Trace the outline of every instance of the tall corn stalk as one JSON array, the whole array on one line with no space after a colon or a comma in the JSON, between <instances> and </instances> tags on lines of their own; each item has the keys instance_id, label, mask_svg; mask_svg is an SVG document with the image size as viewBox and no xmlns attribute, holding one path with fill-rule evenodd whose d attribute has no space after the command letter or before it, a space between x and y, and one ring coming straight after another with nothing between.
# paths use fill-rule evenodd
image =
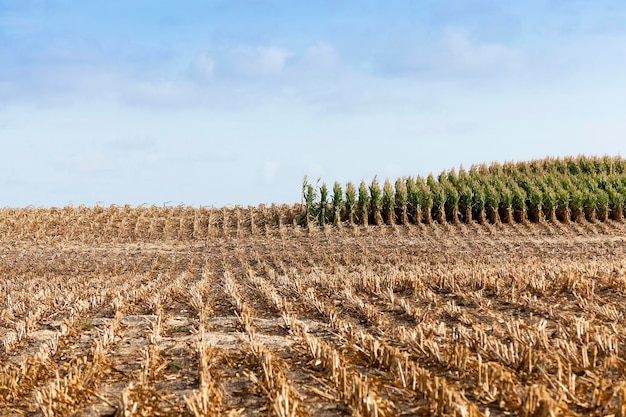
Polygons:
<instances>
[{"instance_id":1,"label":"tall corn stalk","mask_svg":"<svg viewBox=\"0 0 626 417\"><path fill-rule=\"evenodd\" d=\"M346 186L345 195L345 218L351 225L354 224L356 216L356 208L357 200L356 198L357 194L357 190L352 182L348 182Z\"/></svg>"},{"instance_id":2,"label":"tall corn stalk","mask_svg":"<svg viewBox=\"0 0 626 417\"><path fill-rule=\"evenodd\" d=\"M325 183L322 183L319 193L320 197L318 211L318 224L323 225L329 222L327 217L328 213L328 206L329 202L328 200L329 192L327 187Z\"/></svg>"},{"instance_id":3,"label":"tall corn stalk","mask_svg":"<svg viewBox=\"0 0 626 417\"><path fill-rule=\"evenodd\" d=\"M416 185L418 189L418 193L420 201L420 206L422 210L422 218L424 223L428 224L432 223L433 219L432 214L434 201L432 191L423 178L417 177L416 181Z\"/></svg>"},{"instance_id":4,"label":"tall corn stalk","mask_svg":"<svg viewBox=\"0 0 626 417\"><path fill-rule=\"evenodd\" d=\"M473 192L471 187L467 184L464 183L459 185L458 198L459 213L463 222L468 223L472 222L472 206Z\"/></svg>"},{"instance_id":5,"label":"tall corn stalk","mask_svg":"<svg viewBox=\"0 0 626 417\"><path fill-rule=\"evenodd\" d=\"M500 193L489 183L485 182L484 186L485 192L485 209L488 221L492 223L499 223L500 221L499 211L500 199Z\"/></svg>"},{"instance_id":6,"label":"tall corn stalk","mask_svg":"<svg viewBox=\"0 0 626 417\"><path fill-rule=\"evenodd\" d=\"M305 210L303 222L306 225L308 225L315 222L317 217L317 211L315 206L317 197L316 193L315 188L312 184L308 183L306 175L303 180L302 187L302 193L305 206Z\"/></svg>"},{"instance_id":7,"label":"tall corn stalk","mask_svg":"<svg viewBox=\"0 0 626 417\"><path fill-rule=\"evenodd\" d=\"M406 182L401 179L397 179L395 183L395 211L396 219L402 224L409 224L408 211L408 194L406 184Z\"/></svg>"},{"instance_id":8,"label":"tall corn stalk","mask_svg":"<svg viewBox=\"0 0 626 417\"><path fill-rule=\"evenodd\" d=\"M363 225L368 225L369 207L369 203L370 199L368 190L367 186L364 181L361 181L358 191L357 215L359 220L359 223Z\"/></svg>"},{"instance_id":9,"label":"tall corn stalk","mask_svg":"<svg viewBox=\"0 0 626 417\"><path fill-rule=\"evenodd\" d=\"M422 201L419 188L413 178L409 177L406 180L407 204L407 208L409 220L416 224L422 223Z\"/></svg>"},{"instance_id":10,"label":"tall corn stalk","mask_svg":"<svg viewBox=\"0 0 626 417\"><path fill-rule=\"evenodd\" d=\"M372 181L369 187L370 195L370 203L369 212L370 222L376 225L379 225L383 223L382 211L383 201L382 191L376 178L376 176Z\"/></svg>"},{"instance_id":11,"label":"tall corn stalk","mask_svg":"<svg viewBox=\"0 0 626 417\"><path fill-rule=\"evenodd\" d=\"M432 198L433 202L432 207L432 218L440 223L446 223L445 206L445 202L446 198L445 191L439 182L435 180L432 174L427 177L426 182L432 194Z\"/></svg>"},{"instance_id":12,"label":"tall corn stalk","mask_svg":"<svg viewBox=\"0 0 626 417\"><path fill-rule=\"evenodd\" d=\"M486 198L483 186L481 182L476 179L472 179L472 216L474 220L483 225L486 221L486 209L485 211Z\"/></svg>"},{"instance_id":13,"label":"tall corn stalk","mask_svg":"<svg viewBox=\"0 0 626 417\"><path fill-rule=\"evenodd\" d=\"M382 202L382 211L381 211L383 222L387 224L391 225L396 223L395 208L395 193L394 189L389 180L385 180L383 187Z\"/></svg>"},{"instance_id":14,"label":"tall corn stalk","mask_svg":"<svg viewBox=\"0 0 626 417\"><path fill-rule=\"evenodd\" d=\"M333 188L332 206L333 210L332 218L334 226L338 226L342 223L343 195L343 191L341 185L337 182L335 182Z\"/></svg>"}]
</instances>

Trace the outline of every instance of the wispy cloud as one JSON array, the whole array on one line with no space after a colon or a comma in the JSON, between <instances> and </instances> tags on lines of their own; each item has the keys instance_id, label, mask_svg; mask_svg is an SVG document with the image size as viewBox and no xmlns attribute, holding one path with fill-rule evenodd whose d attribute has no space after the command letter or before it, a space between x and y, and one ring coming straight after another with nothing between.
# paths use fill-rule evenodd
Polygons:
<instances>
[{"instance_id":1,"label":"wispy cloud","mask_svg":"<svg viewBox=\"0 0 626 417\"><path fill-rule=\"evenodd\" d=\"M247 46L243 46L232 49L229 53L227 65L229 70L236 75L252 77L265 76L276 76L281 74L285 69L289 58L293 56L293 53L283 48L272 46L259 46L253 47Z\"/></svg>"},{"instance_id":2,"label":"wispy cloud","mask_svg":"<svg viewBox=\"0 0 626 417\"><path fill-rule=\"evenodd\" d=\"M320 43L307 47L302 54L300 58L300 64L302 68L311 71L323 71L325 72L335 70L339 64L339 54L334 45L327 43Z\"/></svg>"},{"instance_id":3,"label":"wispy cloud","mask_svg":"<svg viewBox=\"0 0 626 417\"><path fill-rule=\"evenodd\" d=\"M191 77L198 81L202 82L210 80L214 77L215 69L215 61L206 53L200 53L196 58L190 65L190 73Z\"/></svg>"},{"instance_id":4,"label":"wispy cloud","mask_svg":"<svg viewBox=\"0 0 626 417\"><path fill-rule=\"evenodd\" d=\"M502 44L476 41L465 31L461 30L447 29L442 39L440 53L435 55L439 61L435 63L438 71L460 74L483 74L492 75L496 73L508 73L520 70L524 67L524 54L519 50Z\"/></svg>"}]
</instances>

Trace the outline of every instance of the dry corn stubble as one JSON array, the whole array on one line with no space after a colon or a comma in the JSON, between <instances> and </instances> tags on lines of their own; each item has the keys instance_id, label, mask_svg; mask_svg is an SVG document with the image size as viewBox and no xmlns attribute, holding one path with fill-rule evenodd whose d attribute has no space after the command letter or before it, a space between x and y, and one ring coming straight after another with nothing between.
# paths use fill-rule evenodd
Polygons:
<instances>
[{"instance_id":1,"label":"dry corn stubble","mask_svg":"<svg viewBox=\"0 0 626 417\"><path fill-rule=\"evenodd\" d=\"M626 289L626 229L618 221L524 224L479 224L342 227L293 226L298 210L275 206L259 208L208 209L131 207L42 209L6 209L1 213L0 312L0 405L17 415L38 411L44 415L82 413L96 404L107 403L98 410L126 415L215 415L267 413L274 415L296 415L310 408L317 415L388 415L426 412L437 415L624 415L626 360L626 329L623 323ZM384 217L389 218L391 197L388 187ZM245 374L257 376L258 390L253 389ZM213 356L228 356L217 371ZM41 350L37 360L19 360ZM298 360L287 353L295 345ZM409 218L417 212L407 206Z\"/></svg>"}]
</instances>

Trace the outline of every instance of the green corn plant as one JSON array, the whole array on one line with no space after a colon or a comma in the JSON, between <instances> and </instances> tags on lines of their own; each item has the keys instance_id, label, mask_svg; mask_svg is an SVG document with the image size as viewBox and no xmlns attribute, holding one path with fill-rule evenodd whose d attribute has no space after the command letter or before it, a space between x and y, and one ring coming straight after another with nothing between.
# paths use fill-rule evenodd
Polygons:
<instances>
[{"instance_id":1,"label":"green corn plant","mask_svg":"<svg viewBox=\"0 0 626 417\"><path fill-rule=\"evenodd\" d=\"M546 219L551 222L556 222L557 220L556 212L557 208L557 195L553 188L548 187L542 188L542 202L543 214Z\"/></svg>"},{"instance_id":2,"label":"green corn plant","mask_svg":"<svg viewBox=\"0 0 626 417\"><path fill-rule=\"evenodd\" d=\"M418 186L418 193L421 201L420 206L422 209L422 219L425 224L431 224L433 220L432 214L433 210L434 200L433 194L430 188L426 183L422 177L418 177L416 181L416 185Z\"/></svg>"},{"instance_id":3,"label":"green corn plant","mask_svg":"<svg viewBox=\"0 0 626 417\"><path fill-rule=\"evenodd\" d=\"M372 181L369 187L370 193L370 222L376 225L379 225L383 223L382 211L383 205L383 196L382 191L376 177Z\"/></svg>"},{"instance_id":4,"label":"green corn plant","mask_svg":"<svg viewBox=\"0 0 626 417\"><path fill-rule=\"evenodd\" d=\"M342 220L343 198L343 191L341 185L337 182L335 182L333 188L332 206L333 208L333 224L337 226L341 224Z\"/></svg>"},{"instance_id":5,"label":"green corn plant","mask_svg":"<svg viewBox=\"0 0 626 417\"><path fill-rule=\"evenodd\" d=\"M483 186L478 180L474 179L471 184L472 192L472 217L477 223L484 224L486 221L486 215L485 206L486 198Z\"/></svg>"},{"instance_id":6,"label":"green corn plant","mask_svg":"<svg viewBox=\"0 0 626 417\"><path fill-rule=\"evenodd\" d=\"M506 177L511 177L516 171L517 173L517 166L515 163L511 162L505 162L501 167L501 174L499 175Z\"/></svg>"},{"instance_id":7,"label":"green corn plant","mask_svg":"<svg viewBox=\"0 0 626 417\"><path fill-rule=\"evenodd\" d=\"M458 183L459 187L460 186L464 184L467 184L468 178L469 180L469 175L462 165L459 169L458 175L456 176Z\"/></svg>"},{"instance_id":8,"label":"green corn plant","mask_svg":"<svg viewBox=\"0 0 626 417\"><path fill-rule=\"evenodd\" d=\"M618 158L613 158L613 163L614 173L621 176L625 174L626 174L626 159Z\"/></svg>"},{"instance_id":9,"label":"green corn plant","mask_svg":"<svg viewBox=\"0 0 626 417\"><path fill-rule=\"evenodd\" d=\"M317 216L315 204L316 196L315 188L312 184L308 183L306 175L303 180L302 187L302 191L305 207L305 212L301 224L307 225L316 222Z\"/></svg>"},{"instance_id":10,"label":"green corn plant","mask_svg":"<svg viewBox=\"0 0 626 417\"><path fill-rule=\"evenodd\" d=\"M623 221L623 213L625 204L626 194L620 192L612 187L607 190L607 194L609 202L609 215L611 219L618 221Z\"/></svg>"},{"instance_id":11,"label":"green corn plant","mask_svg":"<svg viewBox=\"0 0 626 417\"><path fill-rule=\"evenodd\" d=\"M454 169L453 169L448 172L446 179L446 181L450 183L454 188L458 189L459 187L460 179L457 175ZM463 168L460 169L463 170Z\"/></svg>"},{"instance_id":12,"label":"green corn plant","mask_svg":"<svg viewBox=\"0 0 626 417\"><path fill-rule=\"evenodd\" d=\"M542 197L542 210L543 212L542 217L551 222L557 222L556 211L557 206L556 197L556 190L550 180L549 170L545 170L543 174L534 179L535 185L541 193Z\"/></svg>"},{"instance_id":13,"label":"green corn plant","mask_svg":"<svg viewBox=\"0 0 626 417\"><path fill-rule=\"evenodd\" d=\"M407 204L407 208L409 219L412 223L417 224L422 223L422 202L419 188L414 179L409 176L406 180Z\"/></svg>"},{"instance_id":14,"label":"green corn plant","mask_svg":"<svg viewBox=\"0 0 626 417\"><path fill-rule=\"evenodd\" d=\"M443 188L445 193L445 201L444 205L446 216L447 221L454 223L458 223L460 215L459 214L459 203L460 197L456 187L451 183L451 182L447 181L443 184Z\"/></svg>"},{"instance_id":15,"label":"green corn plant","mask_svg":"<svg viewBox=\"0 0 626 417\"><path fill-rule=\"evenodd\" d=\"M480 163L477 168L478 174L480 177L485 177L489 175L491 168L488 164L484 163Z\"/></svg>"},{"instance_id":16,"label":"green corn plant","mask_svg":"<svg viewBox=\"0 0 626 417\"><path fill-rule=\"evenodd\" d=\"M492 185L486 183L484 184L485 196L485 208L486 216L489 222L494 223L498 223L500 220L499 213L499 209L500 195L497 191Z\"/></svg>"},{"instance_id":17,"label":"green corn plant","mask_svg":"<svg viewBox=\"0 0 626 417\"><path fill-rule=\"evenodd\" d=\"M462 221L466 223L472 223L472 206L473 192L471 187L467 184L463 183L464 184L459 184L459 189L458 193L459 201L458 200L459 211Z\"/></svg>"},{"instance_id":18,"label":"green corn plant","mask_svg":"<svg viewBox=\"0 0 626 417\"><path fill-rule=\"evenodd\" d=\"M356 211L355 213L357 200L356 199L357 190L352 182L348 182L346 186L345 193L345 219L352 225L355 221Z\"/></svg>"},{"instance_id":19,"label":"green corn plant","mask_svg":"<svg viewBox=\"0 0 626 417\"><path fill-rule=\"evenodd\" d=\"M429 223L435 220L439 222L523 222L528 221L539 222L544 220L566 222L570 221L624 219L626 202L626 160L606 156L600 158L580 156L575 158L548 158L526 162L514 163L472 165L467 173L464 169L444 171L437 176L399 178L394 181L386 180L381 188L376 178L368 185L362 180L358 189L349 182L344 193L340 184L335 181L331 196L326 185L318 187L308 183L305 176L302 188L304 214L300 217L299 224L340 224L346 221L361 224Z\"/></svg>"},{"instance_id":20,"label":"green corn plant","mask_svg":"<svg viewBox=\"0 0 626 417\"><path fill-rule=\"evenodd\" d=\"M526 193L515 181L511 181L512 203L514 220L519 223L524 223L527 219Z\"/></svg>"},{"instance_id":21,"label":"green corn plant","mask_svg":"<svg viewBox=\"0 0 626 417\"><path fill-rule=\"evenodd\" d=\"M545 174L550 174L554 173L557 167L557 159L548 157L539 162L542 164L542 172L545 176Z\"/></svg>"},{"instance_id":22,"label":"green corn plant","mask_svg":"<svg viewBox=\"0 0 626 417\"><path fill-rule=\"evenodd\" d=\"M543 196L540 189L535 185L529 185L527 189L528 201L528 211L530 220L534 222L539 222L543 220Z\"/></svg>"},{"instance_id":23,"label":"green corn plant","mask_svg":"<svg viewBox=\"0 0 626 417\"><path fill-rule=\"evenodd\" d=\"M580 175L580 171L579 166L576 160L570 157L569 157L565 159L565 160L569 173L569 175L574 176Z\"/></svg>"},{"instance_id":24,"label":"green corn plant","mask_svg":"<svg viewBox=\"0 0 626 417\"><path fill-rule=\"evenodd\" d=\"M400 224L409 224L408 213L408 193L406 184L406 180L398 178L395 183L395 214Z\"/></svg>"},{"instance_id":25,"label":"green corn plant","mask_svg":"<svg viewBox=\"0 0 626 417\"><path fill-rule=\"evenodd\" d=\"M567 174L568 172L567 162L561 158L557 158L554 162L553 164L555 173L562 175Z\"/></svg>"},{"instance_id":26,"label":"green corn plant","mask_svg":"<svg viewBox=\"0 0 626 417\"><path fill-rule=\"evenodd\" d=\"M558 220L564 223L569 223L571 219L570 200L571 197L569 192L562 187L557 186L556 191L556 216Z\"/></svg>"},{"instance_id":27,"label":"green corn plant","mask_svg":"<svg viewBox=\"0 0 626 417\"><path fill-rule=\"evenodd\" d=\"M580 156L577 158L577 162L580 172L581 173L585 175L590 175L595 174L595 168L593 162L584 156Z\"/></svg>"},{"instance_id":28,"label":"green corn plant","mask_svg":"<svg viewBox=\"0 0 626 417\"><path fill-rule=\"evenodd\" d=\"M610 207L610 203L609 196L607 192L601 189L595 189L596 209L596 216L598 220L604 222L608 220L611 211Z\"/></svg>"},{"instance_id":29,"label":"green corn plant","mask_svg":"<svg viewBox=\"0 0 626 417\"><path fill-rule=\"evenodd\" d=\"M495 163L491 163L488 167L488 172L489 176L493 177L497 177L498 176L503 175L504 168L503 165L493 162Z\"/></svg>"},{"instance_id":30,"label":"green corn plant","mask_svg":"<svg viewBox=\"0 0 626 417\"><path fill-rule=\"evenodd\" d=\"M446 222L445 203L445 197L446 199L445 191L439 182L435 180L431 173L427 178L426 182L432 194L432 198L433 202L432 207L432 218L440 223Z\"/></svg>"},{"instance_id":31,"label":"green corn plant","mask_svg":"<svg viewBox=\"0 0 626 417\"><path fill-rule=\"evenodd\" d=\"M585 218L590 221L601 220L606 220L608 217L608 195L602 190L602 186L606 186L606 179L592 175L588 175L579 182L579 187L583 190L585 197L584 208ZM593 174L594 170L593 161L584 158L588 168Z\"/></svg>"},{"instance_id":32,"label":"green corn plant","mask_svg":"<svg viewBox=\"0 0 626 417\"><path fill-rule=\"evenodd\" d=\"M601 158L595 161L598 166L597 171L606 175L613 175L615 172L614 163L614 159L606 155Z\"/></svg>"},{"instance_id":33,"label":"green corn plant","mask_svg":"<svg viewBox=\"0 0 626 417\"><path fill-rule=\"evenodd\" d=\"M513 214L512 193L508 186L507 187L506 181L499 177L494 180L495 185L494 186L499 194L500 198L499 199L498 212L501 223L513 223L514 219Z\"/></svg>"},{"instance_id":34,"label":"green corn plant","mask_svg":"<svg viewBox=\"0 0 626 417\"><path fill-rule=\"evenodd\" d=\"M539 175L544 172L544 167L543 162L539 160L534 160L536 161L531 161L527 164L529 173L533 175L534 176Z\"/></svg>"},{"instance_id":35,"label":"green corn plant","mask_svg":"<svg viewBox=\"0 0 626 417\"><path fill-rule=\"evenodd\" d=\"M585 205L585 196L583 192L574 188L570 193L570 211L572 220L579 222L585 219L585 213L584 209Z\"/></svg>"},{"instance_id":36,"label":"green corn plant","mask_svg":"<svg viewBox=\"0 0 626 417\"><path fill-rule=\"evenodd\" d=\"M318 213L318 222L321 226L328 222L327 214L328 216L328 188L324 182L320 188L320 197Z\"/></svg>"},{"instance_id":37,"label":"green corn plant","mask_svg":"<svg viewBox=\"0 0 626 417\"><path fill-rule=\"evenodd\" d=\"M597 216L597 200L595 192L587 189L582 191L581 193L583 197L583 216L585 220L592 222L596 220Z\"/></svg>"},{"instance_id":38,"label":"green corn plant","mask_svg":"<svg viewBox=\"0 0 626 417\"><path fill-rule=\"evenodd\" d=\"M363 225L368 225L368 218L369 212L368 214L369 200L369 194L367 186L364 181L361 181L358 191L358 198L357 215L359 219L359 223Z\"/></svg>"},{"instance_id":39,"label":"green corn plant","mask_svg":"<svg viewBox=\"0 0 626 417\"><path fill-rule=\"evenodd\" d=\"M385 223L390 225L396 223L395 216L395 192L391 182L387 179L384 183L383 187L382 196L382 218Z\"/></svg>"},{"instance_id":40,"label":"green corn plant","mask_svg":"<svg viewBox=\"0 0 626 417\"><path fill-rule=\"evenodd\" d=\"M515 169L513 175L513 177L518 177L523 176L529 173L530 169L529 168L528 162L523 162L515 165Z\"/></svg>"}]
</instances>

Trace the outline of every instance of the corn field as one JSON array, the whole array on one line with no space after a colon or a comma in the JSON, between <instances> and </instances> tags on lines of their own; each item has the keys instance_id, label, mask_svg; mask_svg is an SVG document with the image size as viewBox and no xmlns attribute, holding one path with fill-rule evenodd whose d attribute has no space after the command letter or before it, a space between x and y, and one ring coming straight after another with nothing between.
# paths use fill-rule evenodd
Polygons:
<instances>
[{"instance_id":1,"label":"corn field","mask_svg":"<svg viewBox=\"0 0 626 417\"><path fill-rule=\"evenodd\" d=\"M591 221L622 220L626 213L626 161L616 157L580 157L574 158L537 160L529 162L472 166L468 171L462 169L443 172L437 176L399 178L394 182L387 180L381 185L376 178L370 183L361 182L358 188L350 182L344 188L338 183L334 184L331 195L327 185L316 186L305 180L303 184L303 196L306 212L301 223L328 224L409 224L438 222L459 223L498 223L556 221L565 222L586 220Z\"/></svg>"},{"instance_id":2,"label":"corn field","mask_svg":"<svg viewBox=\"0 0 626 417\"><path fill-rule=\"evenodd\" d=\"M556 204L552 218L545 202L551 188L541 189L541 215L526 193L521 205L522 184L510 194L512 210L499 210L514 183L489 182L495 191L477 208L459 191L457 200L439 198L456 190L448 173L444 178L344 187L325 189L324 221L312 221L307 205L218 208L167 207L85 207L0 209L0 416L508 416L626 416L626 225L608 196L608 213L584 208L591 192L581 188L582 212L575 212L568 193L568 211ZM612 188L621 174L620 159L606 159L612 166L610 174L576 174L598 184L606 177ZM418 214L411 203L415 187L441 190ZM524 167L531 191L538 184L529 163ZM465 176L487 175L492 168L479 168ZM573 186L573 177L565 173L560 178ZM569 160L581 169L583 158ZM305 187L314 197L319 190ZM372 194L380 201L371 205Z\"/></svg>"}]
</instances>

